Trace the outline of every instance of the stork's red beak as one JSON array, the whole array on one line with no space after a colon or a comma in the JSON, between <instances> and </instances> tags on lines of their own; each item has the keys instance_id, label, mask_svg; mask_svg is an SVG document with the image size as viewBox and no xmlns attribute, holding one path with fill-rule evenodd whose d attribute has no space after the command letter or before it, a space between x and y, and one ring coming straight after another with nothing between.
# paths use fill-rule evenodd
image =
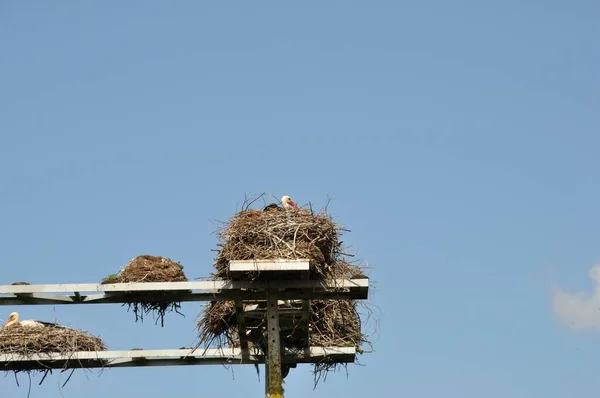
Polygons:
<instances>
[{"instance_id":1,"label":"stork's red beak","mask_svg":"<svg viewBox=\"0 0 600 398\"><path fill-rule=\"evenodd\" d=\"M297 205L291 200L290 199L289 203L291 206L297 208Z\"/></svg>"}]
</instances>

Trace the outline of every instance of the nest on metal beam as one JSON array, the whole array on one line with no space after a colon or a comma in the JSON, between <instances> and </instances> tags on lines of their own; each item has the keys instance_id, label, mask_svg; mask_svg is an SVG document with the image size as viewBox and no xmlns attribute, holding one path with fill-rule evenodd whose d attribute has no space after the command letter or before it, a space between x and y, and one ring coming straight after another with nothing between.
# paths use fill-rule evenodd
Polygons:
<instances>
[{"instance_id":1,"label":"nest on metal beam","mask_svg":"<svg viewBox=\"0 0 600 398\"><path fill-rule=\"evenodd\" d=\"M280 338L284 348L290 349L292 353L302 354L304 348L309 346L318 347L355 347L358 353L364 353L363 347L371 345L368 335L363 332L362 318L366 314L358 309L360 305L369 310L367 306L354 300L311 300L309 310L309 345L304 339L304 335L300 331L300 320L296 320L291 327L281 331ZM204 315L198 323L198 328L200 336L199 345L218 347L233 347L237 348L241 347L234 302L230 301L216 301L210 303L205 309ZM267 355L267 328L266 321L262 320L252 324L247 322L246 340L248 341L248 348L261 355ZM325 381L329 372L345 369L347 364L326 359L313 365L313 373L315 386L321 381ZM283 364L282 372L285 376L289 373L289 365Z\"/></svg>"},{"instance_id":2,"label":"nest on metal beam","mask_svg":"<svg viewBox=\"0 0 600 398\"><path fill-rule=\"evenodd\" d=\"M362 314L358 307L363 306L366 310L370 311L366 304L352 300L312 300L310 304L310 345L325 347L355 347L358 353L363 353L365 345L371 345L368 334L363 332L363 319L366 314ZM313 364L313 373L315 386L322 380L326 380L328 373L342 368L346 368L347 364L326 360Z\"/></svg>"},{"instance_id":3,"label":"nest on metal beam","mask_svg":"<svg viewBox=\"0 0 600 398\"><path fill-rule=\"evenodd\" d=\"M297 331L300 325L300 320L295 320L288 331L282 331L281 338L287 348L295 348L302 349L308 346L329 347L361 347L364 343L369 343L367 335L362 332L361 317L356 300L311 300L309 310L309 345ZM230 301L214 301L207 305L203 316L197 324L201 344L208 346L225 347L240 347L240 342L234 302ZM253 324L247 323L249 327L247 338L249 344L262 350L266 337L266 322L260 321ZM280 308L286 308L283 304Z\"/></svg>"},{"instance_id":4,"label":"nest on metal beam","mask_svg":"<svg viewBox=\"0 0 600 398\"><path fill-rule=\"evenodd\" d=\"M34 326L23 326L18 324L0 329L0 354L7 354L11 357L22 359L30 358L34 355L39 355L43 357L43 354L58 353L64 356L70 356L77 352L86 351L104 351L108 348L101 339L84 331L60 326L48 326L44 327ZM17 373L31 374L42 373L43 377L38 384L42 384L48 374L52 374L52 369L48 368L38 361L31 361L26 369L13 370L18 385ZM72 372L64 383L63 388L70 379L75 368L71 368ZM68 370L67 364L60 372Z\"/></svg>"},{"instance_id":5,"label":"nest on metal beam","mask_svg":"<svg viewBox=\"0 0 600 398\"><path fill-rule=\"evenodd\" d=\"M142 255L133 259L117 274L110 275L100 282L103 284L132 283L169 282L184 282L188 280L183 271L182 265L168 258L148 255ZM135 322L139 321L143 322L145 315L151 314L156 319L156 323L160 322L161 326L164 326L164 318L167 313L174 312L183 315L180 311L181 307L181 303L176 300L178 294L182 294L166 291L154 292L151 300L145 300L134 292L125 295L131 299L122 305L129 307L127 311L132 311L135 316Z\"/></svg>"},{"instance_id":6,"label":"nest on metal beam","mask_svg":"<svg viewBox=\"0 0 600 398\"><path fill-rule=\"evenodd\" d=\"M206 305L202 318L198 321L197 326L199 332L200 340L199 345L204 345L208 347L215 347L220 348L228 346L232 347L237 335L237 325L235 309L235 305L233 301L213 301Z\"/></svg>"}]
</instances>

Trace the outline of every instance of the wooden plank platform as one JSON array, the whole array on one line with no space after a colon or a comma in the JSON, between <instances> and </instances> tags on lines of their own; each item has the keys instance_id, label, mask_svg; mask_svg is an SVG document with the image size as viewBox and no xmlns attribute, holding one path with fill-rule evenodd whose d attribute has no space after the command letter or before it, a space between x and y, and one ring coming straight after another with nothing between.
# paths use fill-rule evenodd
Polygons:
<instances>
[{"instance_id":1,"label":"wooden plank platform","mask_svg":"<svg viewBox=\"0 0 600 398\"><path fill-rule=\"evenodd\" d=\"M310 272L310 262L306 259L291 260L285 259L279 259L275 260L248 260L230 261L228 267L228 277L233 280L267 280L272 281L279 280L300 280L307 279Z\"/></svg>"},{"instance_id":2,"label":"wooden plank platform","mask_svg":"<svg viewBox=\"0 0 600 398\"><path fill-rule=\"evenodd\" d=\"M309 271L310 267L309 260L299 259L301 260L257 260L229 261L229 272L233 273L240 272L270 272L283 271L287 272L294 271Z\"/></svg>"}]
</instances>

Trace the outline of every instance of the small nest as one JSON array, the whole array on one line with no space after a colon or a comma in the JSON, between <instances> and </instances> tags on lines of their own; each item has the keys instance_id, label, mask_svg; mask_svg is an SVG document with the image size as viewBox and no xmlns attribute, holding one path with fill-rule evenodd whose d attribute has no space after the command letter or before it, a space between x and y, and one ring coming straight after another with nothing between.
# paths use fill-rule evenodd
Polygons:
<instances>
[{"instance_id":1,"label":"small nest","mask_svg":"<svg viewBox=\"0 0 600 398\"><path fill-rule=\"evenodd\" d=\"M132 260L117 274L110 275L101 281L102 284L153 282L184 282L188 280L183 271L182 265L168 258L148 255L143 255L137 257ZM162 326L164 326L164 316L169 312L174 312L183 315L180 311L181 303L175 300L177 294L167 291L154 293L159 296L150 301L141 299L136 293L127 294L132 299L122 305L127 306L135 315L135 320L143 322L144 315L152 314L158 324L159 320Z\"/></svg>"},{"instance_id":2,"label":"small nest","mask_svg":"<svg viewBox=\"0 0 600 398\"><path fill-rule=\"evenodd\" d=\"M229 261L233 260L272 259L310 259L313 279L339 278L336 268L330 266L341 254L341 243L339 237L342 228L335 224L325 213L317 214L301 209L294 209L286 211L265 211L249 209L235 214L218 232L218 236L221 242L215 265L217 270L216 277L224 279L230 279L228 272Z\"/></svg>"},{"instance_id":3,"label":"small nest","mask_svg":"<svg viewBox=\"0 0 600 398\"><path fill-rule=\"evenodd\" d=\"M105 284L122 283L155 282L184 282L188 280L183 271L184 267L168 258L148 255L142 255L133 259L124 267L120 273L111 275L104 279L101 283Z\"/></svg>"},{"instance_id":4,"label":"small nest","mask_svg":"<svg viewBox=\"0 0 600 398\"><path fill-rule=\"evenodd\" d=\"M28 358L35 354L58 353L67 356L80 351L105 351L107 347L100 338L83 331L59 326L55 327L34 327L28 326L14 325L0 329L0 353L5 354L12 354ZM41 384L45 378L52 370L45 367L41 364L37 362L33 362L27 369L12 371L16 374L20 372L24 372L28 374L38 372L45 373L39 384ZM68 377L63 386L68 382L71 376ZM67 370L66 366L62 371Z\"/></svg>"}]
</instances>

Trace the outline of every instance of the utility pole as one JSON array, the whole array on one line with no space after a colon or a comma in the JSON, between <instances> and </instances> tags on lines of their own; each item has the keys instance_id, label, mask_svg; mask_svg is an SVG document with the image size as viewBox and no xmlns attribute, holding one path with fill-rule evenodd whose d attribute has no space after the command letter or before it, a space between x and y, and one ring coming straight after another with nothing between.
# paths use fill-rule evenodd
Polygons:
<instances>
[{"instance_id":1,"label":"utility pole","mask_svg":"<svg viewBox=\"0 0 600 398\"><path fill-rule=\"evenodd\" d=\"M268 349L265 370L265 394L266 398L283 398L283 382L281 370L282 360L282 356L280 342L279 314L278 301L276 293L277 289L269 289L267 297L267 327Z\"/></svg>"}]
</instances>

